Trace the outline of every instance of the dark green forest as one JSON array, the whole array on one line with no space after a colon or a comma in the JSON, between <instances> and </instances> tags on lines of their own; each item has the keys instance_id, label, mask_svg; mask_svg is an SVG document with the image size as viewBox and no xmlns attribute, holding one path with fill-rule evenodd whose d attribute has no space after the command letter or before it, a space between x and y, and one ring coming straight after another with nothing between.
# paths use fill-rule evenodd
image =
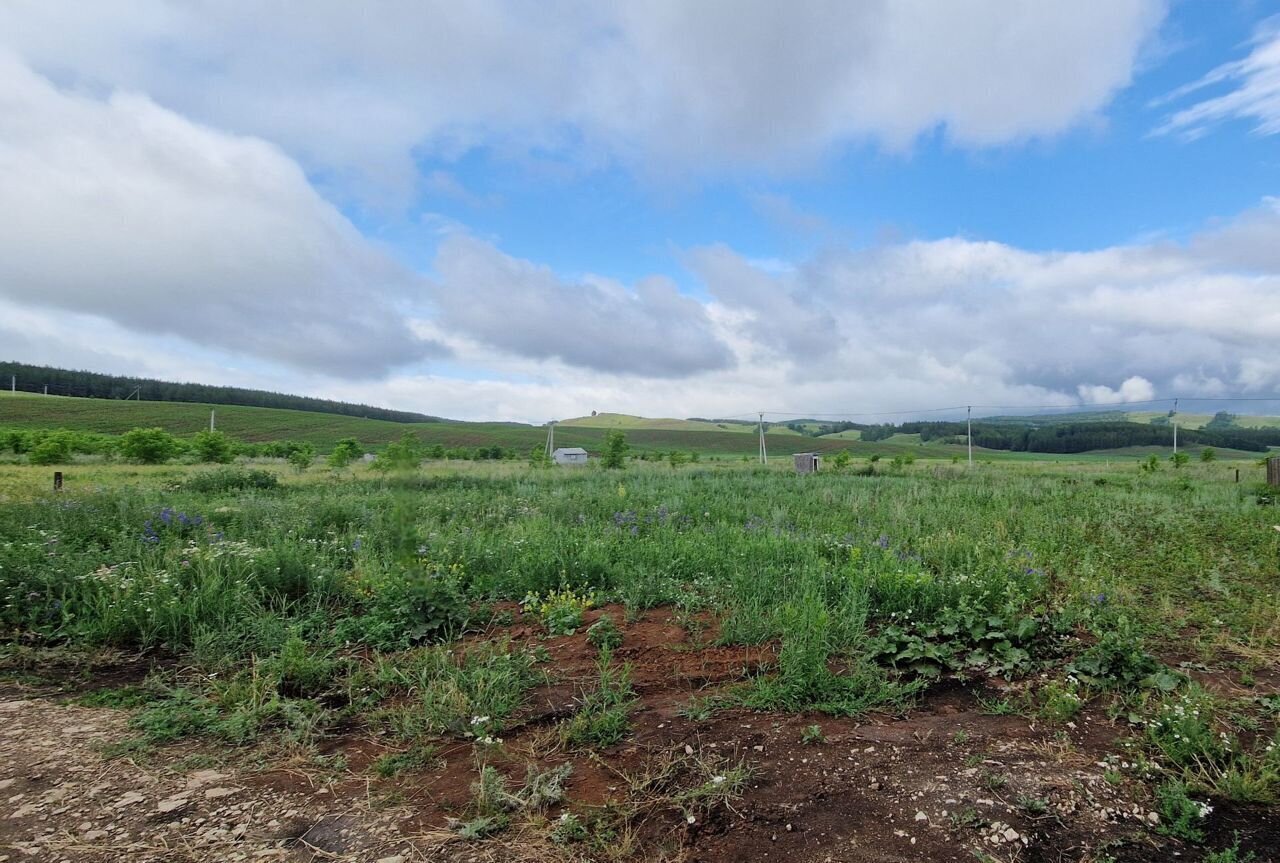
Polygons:
<instances>
[{"instance_id":1,"label":"dark green forest","mask_svg":"<svg viewBox=\"0 0 1280 863\"><path fill-rule=\"evenodd\" d=\"M0 381L6 389L12 382L19 391L38 393L47 392L53 395L111 399L136 398L145 401L180 402L288 409L361 417L396 422L439 422L437 417L364 405L245 388L189 383L175 383L146 378L120 376L11 362L0 362Z\"/></svg>"}]
</instances>

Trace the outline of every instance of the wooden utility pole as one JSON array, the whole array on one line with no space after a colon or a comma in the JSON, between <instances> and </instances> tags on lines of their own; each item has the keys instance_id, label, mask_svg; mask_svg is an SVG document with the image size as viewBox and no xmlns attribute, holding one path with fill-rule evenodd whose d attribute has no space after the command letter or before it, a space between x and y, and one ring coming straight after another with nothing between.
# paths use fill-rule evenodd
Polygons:
<instances>
[{"instance_id":1,"label":"wooden utility pole","mask_svg":"<svg viewBox=\"0 0 1280 863\"><path fill-rule=\"evenodd\" d=\"M967 406L967 435L968 457L968 465L971 469L973 465L972 428L971 423L971 406Z\"/></svg>"},{"instance_id":2,"label":"wooden utility pole","mask_svg":"<svg viewBox=\"0 0 1280 863\"><path fill-rule=\"evenodd\" d=\"M767 464L767 451L765 435L765 428L763 422L763 413L759 413L759 456L761 464Z\"/></svg>"},{"instance_id":3,"label":"wooden utility pole","mask_svg":"<svg viewBox=\"0 0 1280 863\"><path fill-rule=\"evenodd\" d=\"M1272 457L1267 460L1266 467L1268 485L1274 486L1280 488L1280 457Z\"/></svg>"}]
</instances>

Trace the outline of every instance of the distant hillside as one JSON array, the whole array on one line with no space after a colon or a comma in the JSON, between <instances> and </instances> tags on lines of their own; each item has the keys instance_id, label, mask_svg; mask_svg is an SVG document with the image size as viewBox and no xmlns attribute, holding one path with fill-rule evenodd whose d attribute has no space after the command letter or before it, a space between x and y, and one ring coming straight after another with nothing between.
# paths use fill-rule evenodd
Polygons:
<instances>
[{"instance_id":1,"label":"distant hillside","mask_svg":"<svg viewBox=\"0 0 1280 863\"><path fill-rule=\"evenodd\" d=\"M557 421L556 427L637 430L711 432L755 433L757 429L756 423L740 421L705 419L648 418L631 415L612 413L600 413L595 415ZM796 434L790 428L769 422L770 432L776 434Z\"/></svg>"},{"instance_id":2,"label":"distant hillside","mask_svg":"<svg viewBox=\"0 0 1280 863\"><path fill-rule=\"evenodd\" d=\"M17 390L22 392L104 399L128 399L152 402L180 402L272 408L323 413L382 420L399 423L438 421L433 416L350 403L245 388L169 382L152 379L109 375L85 371L76 371L12 362L0 362L0 379L5 390L15 381Z\"/></svg>"}]
</instances>

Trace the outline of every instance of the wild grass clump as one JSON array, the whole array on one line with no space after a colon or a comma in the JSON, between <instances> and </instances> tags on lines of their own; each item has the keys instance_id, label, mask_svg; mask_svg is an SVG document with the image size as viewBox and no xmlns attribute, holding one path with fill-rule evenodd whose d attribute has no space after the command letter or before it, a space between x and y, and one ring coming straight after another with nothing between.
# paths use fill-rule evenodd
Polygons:
<instances>
[{"instance_id":1,"label":"wild grass clump","mask_svg":"<svg viewBox=\"0 0 1280 863\"><path fill-rule=\"evenodd\" d=\"M446 734L483 740L492 739L503 730L505 722L523 703L525 693L540 679L532 653L512 649L507 642L477 645L461 653L444 646L421 648L411 652L378 658L373 673L375 682L387 693L402 692L412 696L409 704L392 712L389 719L400 734L411 738L425 735Z\"/></svg>"},{"instance_id":2,"label":"wild grass clump","mask_svg":"<svg viewBox=\"0 0 1280 863\"><path fill-rule=\"evenodd\" d=\"M585 748L605 748L620 742L630 733L629 715L638 703L630 684L630 669L628 665L612 666L610 650L602 650L597 664L598 682L581 695L576 713L561 726L560 735L562 740L570 746Z\"/></svg>"},{"instance_id":3,"label":"wild grass clump","mask_svg":"<svg viewBox=\"0 0 1280 863\"><path fill-rule=\"evenodd\" d=\"M757 678L741 696L743 705L756 709L795 712L814 710L834 715L850 716L878 707L901 707L922 684L894 682L864 654L859 639L850 632L865 619L865 611L859 616L855 606L847 609L854 619L835 623L831 612L816 598L809 599L783 606L780 615L783 634L776 674Z\"/></svg>"}]
</instances>

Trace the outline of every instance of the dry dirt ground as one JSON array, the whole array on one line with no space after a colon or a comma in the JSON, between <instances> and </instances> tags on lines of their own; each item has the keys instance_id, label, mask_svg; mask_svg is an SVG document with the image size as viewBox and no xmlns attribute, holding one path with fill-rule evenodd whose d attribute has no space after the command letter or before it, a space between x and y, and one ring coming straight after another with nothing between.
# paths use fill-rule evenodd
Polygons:
<instances>
[{"instance_id":1,"label":"dry dirt ground","mask_svg":"<svg viewBox=\"0 0 1280 863\"><path fill-rule=\"evenodd\" d=\"M1160 834L1148 786L1131 774L1126 728L1093 705L1069 725L1046 725L1019 715L993 715L983 707L1005 694L999 685L939 684L906 717L875 715L844 719L725 710L697 721L681 712L693 695L731 684L769 657L769 649L699 646L659 608L626 627L617 658L631 663L639 706L628 742L600 753L569 752L556 743L555 728L595 672L595 653L580 635L544 640L533 627L513 626L512 639L546 646L557 680L537 690L490 762L518 785L527 764L574 764L565 802L493 839L468 843L449 828L451 818L465 817L476 769L472 744L442 744L432 765L379 779L371 764L397 742L358 727L327 740L320 753L287 757L277 749L242 751L194 741L132 756L104 757L103 748L130 738L129 711L75 706L66 689L0 687L0 863L11 861L359 861L365 863L564 860L586 857L585 846L552 846L546 829L565 810L590 823L607 813L621 829L593 853L639 860L888 863L895 861L1196 861L1235 842L1257 862L1280 861L1280 807L1247 807L1214 800L1203 846L1189 846ZM748 765L751 775L738 799L703 809L675 803L676 797L724 764ZM804 740L813 725L821 727L821 740Z\"/></svg>"}]
</instances>

